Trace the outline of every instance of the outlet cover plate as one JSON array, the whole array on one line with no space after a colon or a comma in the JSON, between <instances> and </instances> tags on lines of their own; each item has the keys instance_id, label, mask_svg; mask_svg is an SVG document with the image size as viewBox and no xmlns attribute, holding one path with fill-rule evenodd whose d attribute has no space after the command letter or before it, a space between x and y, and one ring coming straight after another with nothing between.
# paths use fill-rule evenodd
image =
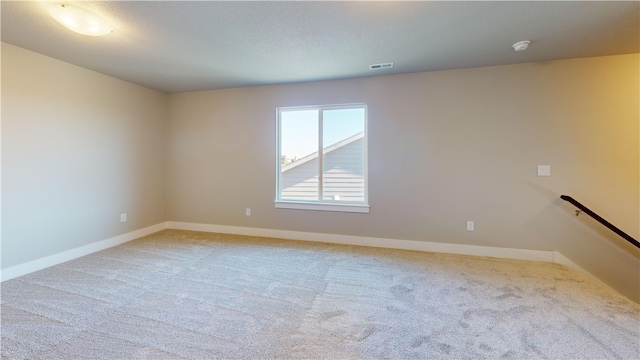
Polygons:
<instances>
[{"instance_id":1,"label":"outlet cover plate","mask_svg":"<svg viewBox=\"0 0 640 360\"><path fill-rule=\"evenodd\" d=\"M474 231L474 221L467 221L466 227L467 225L467 231Z\"/></svg>"}]
</instances>

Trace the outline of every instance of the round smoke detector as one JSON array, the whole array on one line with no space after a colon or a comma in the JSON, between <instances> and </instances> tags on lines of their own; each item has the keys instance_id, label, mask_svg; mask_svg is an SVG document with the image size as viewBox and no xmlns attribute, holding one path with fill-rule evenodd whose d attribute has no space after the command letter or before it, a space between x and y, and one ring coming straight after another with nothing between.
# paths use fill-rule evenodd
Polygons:
<instances>
[{"instance_id":1,"label":"round smoke detector","mask_svg":"<svg viewBox=\"0 0 640 360\"><path fill-rule=\"evenodd\" d=\"M524 41L520 41L512 45L515 51L522 51L527 49L530 43L530 41L526 40Z\"/></svg>"}]
</instances>

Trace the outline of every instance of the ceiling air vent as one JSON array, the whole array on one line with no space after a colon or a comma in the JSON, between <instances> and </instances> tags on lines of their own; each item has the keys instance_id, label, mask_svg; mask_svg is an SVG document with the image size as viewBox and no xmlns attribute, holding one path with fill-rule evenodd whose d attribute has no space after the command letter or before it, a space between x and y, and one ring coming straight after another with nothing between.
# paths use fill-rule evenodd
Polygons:
<instances>
[{"instance_id":1,"label":"ceiling air vent","mask_svg":"<svg viewBox=\"0 0 640 360\"><path fill-rule=\"evenodd\" d=\"M384 69L388 69L393 67L393 62L390 62L386 63L370 64L370 70L377 70Z\"/></svg>"}]
</instances>

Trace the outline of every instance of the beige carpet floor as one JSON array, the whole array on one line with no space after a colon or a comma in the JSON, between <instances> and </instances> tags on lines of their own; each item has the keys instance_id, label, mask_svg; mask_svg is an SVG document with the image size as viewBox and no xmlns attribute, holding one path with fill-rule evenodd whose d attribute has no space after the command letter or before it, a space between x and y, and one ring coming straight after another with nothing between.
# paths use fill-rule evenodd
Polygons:
<instances>
[{"instance_id":1,"label":"beige carpet floor","mask_svg":"<svg viewBox=\"0 0 640 360\"><path fill-rule=\"evenodd\" d=\"M439 254L171 230L166 230L122 245L3 283L1 293L2 359L276 359L598 359L640 359L640 306L574 271L556 264Z\"/></svg>"}]
</instances>

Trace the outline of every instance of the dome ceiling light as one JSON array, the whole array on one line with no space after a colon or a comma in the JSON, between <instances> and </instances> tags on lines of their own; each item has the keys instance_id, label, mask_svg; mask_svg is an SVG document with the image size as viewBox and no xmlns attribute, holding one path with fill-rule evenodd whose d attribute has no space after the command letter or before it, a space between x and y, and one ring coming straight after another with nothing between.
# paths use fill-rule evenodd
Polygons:
<instances>
[{"instance_id":1,"label":"dome ceiling light","mask_svg":"<svg viewBox=\"0 0 640 360\"><path fill-rule=\"evenodd\" d=\"M52 4L48 9L50 15L56 19L60 23L69 29L80 34L91 36L101 36L112 32L111 28L106 21L99 16L87 10L68 4Z\"/></svg>"}]
</instances>

